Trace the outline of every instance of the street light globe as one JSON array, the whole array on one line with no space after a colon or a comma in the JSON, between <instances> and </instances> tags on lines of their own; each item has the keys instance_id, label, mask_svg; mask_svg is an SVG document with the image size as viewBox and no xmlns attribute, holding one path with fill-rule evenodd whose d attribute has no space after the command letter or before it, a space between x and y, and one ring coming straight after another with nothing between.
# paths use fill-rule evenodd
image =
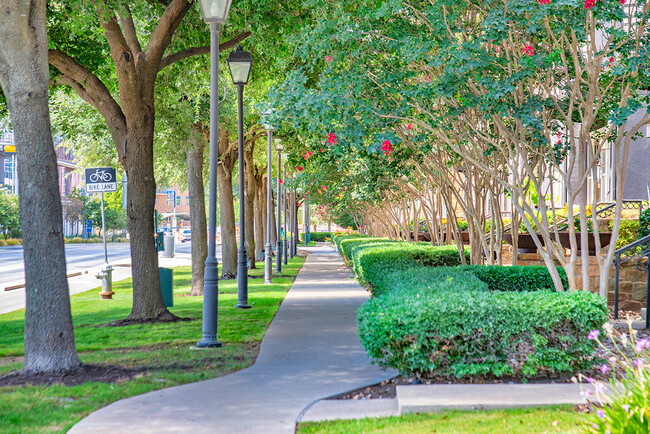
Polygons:
<instances>
[{"instance_id":1,"label":"street light globe","mask_svg":"<svg viewBox=\"0 0 650 434\"><path fill-rule=\"evenodd\" d=\"M243 50L243 46L239 45L236 50L231 52L227 60L233 84L238 85L246 85L248 82L251 68L253 60L249 52Z\"/></svg>"},{"instance_id":2,"label":"street light globe","mask_svg":"<svg viewBox=\"0 0 650 434\"><path fill-rule=\"evenodd\" d=\"M228 15L232 0L200 0L200 3L203 14L204 20L207 23L215 23L220 24L225 23Z\"/></svg>"},{"instance_id":3,"label":"street light globe","mask_svg":"<svg viewBox=\"0 0 650 434\"><path fill-rule=\"evenodd\" d=\"M284 147L280 139L274 139L275 146L276 150L280 153L282 153L283 150L284 152Z\"/></svg>"}]
</instances>

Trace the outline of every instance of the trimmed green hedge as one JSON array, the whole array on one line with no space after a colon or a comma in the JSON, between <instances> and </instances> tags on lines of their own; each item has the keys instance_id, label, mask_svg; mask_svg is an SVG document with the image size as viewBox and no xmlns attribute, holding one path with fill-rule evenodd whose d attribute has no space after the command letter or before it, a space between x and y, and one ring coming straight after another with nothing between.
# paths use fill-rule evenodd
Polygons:
<instances>
[{"instance_id":1,"label":"trimmed green hedge","mask_svg":"<svg viewBox=\"0 0 650 434\"><path fill-rule=\"evenodd\" d=\"M553 281L547 268L543 266L504 266L482 265L468 265L465 267L481 280L487 284L489 289L495 291L513 291L517 292L547 290L554 291L554 286ZM558 271L563 283L564 289L569 289L568 281L565 270L562 267L558 267Z\"/></svg>"},{"instance_id":2,"label":"trimmed green hedge","mask_svg":"<svg viewBox=\"0 0 650 434\"><path fill-rule=\"evenodd\" d=\"M433 285L425 290L407 290L390 292L370 300L359 309L358 320L360 338L370 357L381 365L397 369L403 374L425 377L442 376L467 377L487 375L501 376L508 375L527 377L550 373L574 373L591 365L594 343L586 339L588 332L601 326L607 318L607 307L604 299L594 294L583 291L556 293L546 291L536 292L495 292L467 289L455 282L443 282Z\"/></svg>"},{"instance_id":3,"label":"trimmed green hedge","mask_svg":"<svg viewBox=\"0 0 650 434\"><path fill-rule=\"evenodd\" d=\"M329 241L326 239L331 239L332 237L332 233L330 232L309 232L310 236L310 241L321 242ZM305 239L305 232L301 233L301 239Z\"/></svg>"},{"instance_id":4,"label":"trimmed green hedge","mask_svg":"<svg viewBox=\"0 0 650 434\"><path fill-rule=\"evenodd\" d=\"M556 293L548 269L536 266L490 266L460 265L460 257L455 246L434 247L426 243L408 243L364 236L334 236L334 240L345 259L349 261L360 282L369 286L375 297L361 307L357 319L362 343L372 358L381 365L397 369L403 374L425 377L444 376L467 377L484 375L529 377L549 373L573 373L593 363L594 342L586 339L588 332L601 327L608 317L605 299L585 291ZM559 269L564 285L568 287L565 272Z\"/></svg>"}]
</instances>

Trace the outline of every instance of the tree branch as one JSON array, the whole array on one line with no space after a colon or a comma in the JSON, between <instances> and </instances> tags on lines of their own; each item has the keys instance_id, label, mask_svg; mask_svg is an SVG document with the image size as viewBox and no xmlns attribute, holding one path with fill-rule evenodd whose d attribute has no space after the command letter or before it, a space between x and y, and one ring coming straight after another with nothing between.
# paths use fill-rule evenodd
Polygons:
<instances>
[{"instance_id":1,"label":"tree branch","mask_svg":"<svg viewBox=\"0 0 650 434\"><path fill-rule=\"evenodd\" d=\"M59 70L63 75L57 78L58 83L70 85L81 98L98 110L105 120L115 143L122 143L126 132L126 120L122 109L112 96L109 90L99 78L80 64L73 58L59 50L51 49L49 52L48 60L50 64ZM121 159L123 158L122 151L116 146Z\"/></svg>"},{"instance_id":2,"label":"tree branch","mask_svg":"<svg viewBox=\"0 0 650 434\"><path fill-rule=\"evenodd\" d=\"M153 31L149 40L146 50L150 65L159 65L160 60L171 41L173 35L192 4L186 0L172 0L159 20L157 25ZM155 74L160 70L157 68Z\"/></svg>"},{"instance_id":3,"label":"tree branch","mask_svg":"<svg viewBox=\"0 0 650 434\"><path fill-rule=\"evenodd\" d=\"M135 26L129 6L126 4L120 14L120 20L126 41L134 55L141 53L142 51L141 45L137 36L137 32Z\"/></svg>"},{"instance_id":4,"label":"tree branch","mask_svg":"<svg viewBox=\"0 0 650 434\"><path fill-rule=\"evenodd\" d=\"M197 55L210 54L210 46L204 46L202 47L192 47L172 54L165 57L161 62L159 71L170 65L178 61ZM234 37L228 41L219 45L219 51L222 52L234 47L247 38L253 34L249 31L245 31Z\"/></svg>"}]
</instances>

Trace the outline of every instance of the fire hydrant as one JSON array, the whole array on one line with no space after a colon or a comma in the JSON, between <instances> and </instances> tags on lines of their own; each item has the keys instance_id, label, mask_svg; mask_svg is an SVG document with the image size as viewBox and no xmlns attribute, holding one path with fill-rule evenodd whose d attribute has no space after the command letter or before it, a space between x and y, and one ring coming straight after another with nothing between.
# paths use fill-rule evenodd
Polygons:
<instances>
[{"instance_id":1,"label":"fire hydrant","mask_svg":"<svg viewBox=\"0 0 650 434\"><path fill-rule=\"evenodd\" d=\"M102 280L102 291L99 293L102 297L102 299L112 299L112 295L115 293L112 290L112 273L113 269L110 264L105 264L105 266L96 276L97 278Z\"/></svg>"}]
</instances>

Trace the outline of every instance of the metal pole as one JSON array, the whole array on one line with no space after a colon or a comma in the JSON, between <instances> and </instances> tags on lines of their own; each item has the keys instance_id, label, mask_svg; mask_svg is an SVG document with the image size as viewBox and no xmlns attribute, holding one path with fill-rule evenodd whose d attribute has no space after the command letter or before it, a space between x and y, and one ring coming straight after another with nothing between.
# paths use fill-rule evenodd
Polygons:
<instances>
[{"instance_id":1,"label":"metal pole","mask_svg":"<svg viewBox=\"0 0 650 434\"><path fill-rule=\"evenodd\" d=\"M219 38L220 24L210 23L211 44L210 51L210 161L209 188L209 216L208 239L208 254L205 262L204 275L204 298L203 309L202 340L197 343L197 347L220 347L221 343L216 340L218 320L218 263L216 257L216 212L217 188L218 140L218 80Z\"/></svg>"},{"instance_id":2,"label":"metal pole","mask_svg":"<svg viewBox=\"0 0 650 434\"><path fill-rule=\"evenodd\" d=\"M305 237L305 246L309 245L310 239L310 215L309 200L309 196L305 196L304 207L304 215Z\"/></svg>"},{"instance_id":3,"label":"metal pole","mask_svg":"<svg viewBox=\"0 0 650 434\"><path fill-rule=\"evenodd\" d=\"M239 190L240 212L240 243L238 251L238 303L234 306L243 309L252 308L248 303L248 287L247 283L248 275L247 258L245 230L246 224L245 208L244 155L243 108L243 85L237 85L238 91L238 147L239 169Z\"/></svg>"},{"instance_id":4,"label":"metal pole","mask_svg":"<svg viewBox=\"0 0 650 434\"><path fill-rule=\"evenodd\" d=\"M646 299L646 316L645 327L646 329L650 329L650 311L649 313L648 309L650 306L650 256L647 256L646 271L647 269L647 276Z\"/></svg>"},{"instance_id":5,"label":"metal pole","mask_svg":"<svg viewBox=\"0 0 650 434\"><path fill-rule=\"evenodd\" d=\"M285 186L283 193L282 198L284 218L283 223L284 228L283 247L283 264L286 265L288 264L288 250L287 239L288 235L287 230L287 223L288 217L287 210L287 189ZM287 179L287 172L285 167L285 173L284 175Z\"/></svg>"},{"instance_id":6,"label":"metal pole","mask_svg":"<svg viewBox=\"0 0 650 434\"><path fill-rule=\"evenodd\" d=\"M102 228L103 239L105 258L105 264L108 264L107 248L106 239L105 221L104 202L104 194L102 190L101 195L101 200L100 198L101 204Z\"/></svg>"},{"instance_id":7,"label":"metal pole","mask_svg":"<svg viewBox=\"0 0 650 434\"><path fill-rule=\"evenodd\" d=\"M265 284L272 284L272 260L271 227L272 221L271 216L273 211L272 206L272 130L268 129L267 169L267 216L266 235L265 258Z\"/></svg>"},{"instance_id":8,"label":"metal pole","mask_svg":"<svg viewBox=\"0 0 650 434\"><path fill-rule=\"evenodd\" d=\"M276 239L276 273L281 273L282 256L282 236L281 232L282 224L282 203L281 194L282 187L280 182L282 173L281 166L281 153L282 152L278 151L278 164L277 187L277 204Z\"/></svg>"},{"instance_id":9,"label":"metal pole","mask_svg":"<svg viewBox=\"0 0 650 434\"><path fill-rule=\"evenodd\" d=\"M289 245L287 248L289 251L289 259L293 259L293 240L295 236L293 230L295 226L294 222L295 216L295 209L293 205L293 188L289 192L289 197L287 201L289 210Z\"/></svg>"},{"instance_id":10,"label":"metal pole","mask_svg":"<svg viewBox=\"0 0 650 434\"><path fill-rule=\"evenodd\" d=\"M292 242L291 246L292 250L292 256L297 255L297 248L298 236L297 232L298 226L298 212L296 196L296 192L295 188L291 191L292 221Z\"/></svg>"}]
</instances>

